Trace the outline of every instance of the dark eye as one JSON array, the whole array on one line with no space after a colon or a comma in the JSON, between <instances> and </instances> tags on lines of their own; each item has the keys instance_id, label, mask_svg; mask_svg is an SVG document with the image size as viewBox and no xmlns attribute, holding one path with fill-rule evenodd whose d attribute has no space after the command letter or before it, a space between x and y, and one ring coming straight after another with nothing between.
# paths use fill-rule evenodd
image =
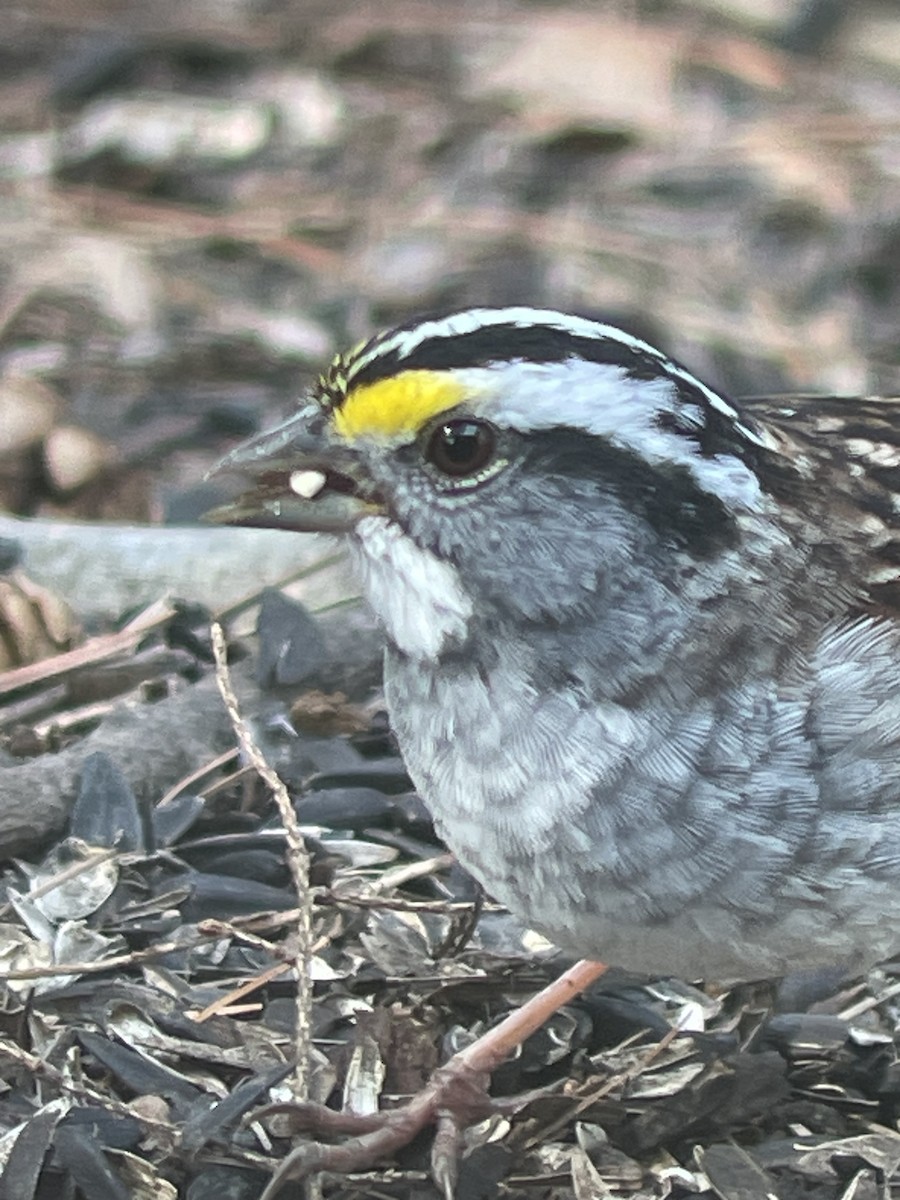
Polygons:
<instances>
[{"instance_id":1,"label":"dark eye","mask_svg":"<svg viewBox=\"0 0 900 1200\"><path fill-rule=\"evenodd\" d=\"M496 447L496 433L489 424L469 418L461 418L444 422L434 430L427 444L426 458L442 473L453 478L462 478L476 475L492 461Z\"/></svg>"}]
</instances>

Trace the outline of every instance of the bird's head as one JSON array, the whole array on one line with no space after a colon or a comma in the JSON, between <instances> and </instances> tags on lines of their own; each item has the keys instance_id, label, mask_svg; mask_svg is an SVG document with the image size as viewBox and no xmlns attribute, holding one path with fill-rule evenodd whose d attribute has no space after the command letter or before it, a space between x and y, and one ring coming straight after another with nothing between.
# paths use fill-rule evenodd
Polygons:
<instances>
[{"instance_id":1,"label":"bird's head","mask_svg":"<svg viewBox=\"0 0 900 1200\"><path fill-rule=\"evenodd\" d=\"M557 312L527 308L481 308L418 321L381 335L333 361L293 417L230 453L222 466L250 477L254 486L213 518L235 524L345 534L356 549L369 598L399 650L414 657L433 658L466 642L474 615L489 622L562 626L589 611L626 611L628 591L654 580L662 602L692 571L739 545L741 519L763 511L767 503L757 467L769 448L765 430L654 347L611 326Z\"/></svg>"}]
</instances>

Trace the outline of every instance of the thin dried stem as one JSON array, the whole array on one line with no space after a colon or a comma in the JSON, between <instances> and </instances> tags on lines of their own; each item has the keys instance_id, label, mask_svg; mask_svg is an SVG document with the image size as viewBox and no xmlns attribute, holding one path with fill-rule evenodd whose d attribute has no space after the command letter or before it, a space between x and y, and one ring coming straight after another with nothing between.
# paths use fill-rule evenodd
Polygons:
<instances>
[{"instance_id":1,"label":"thin dried stem","mask_svg":"<svg viewBox=\"0 0 900 1200\"><path fill-rule=\"evenodd\" d=\"M299 904L294 962L297 979L296 1005L297 1015L295 1042L296 1061L295 1088L298 1099L306 1100L308 1096L312 990L310 963L312 951L312 905L309 881L309 859L298 821L285 785L264 758L255 743L248 725L240 713L237 698L231 683L226 658L226 643L222 626L216 622L212 626L212 644L215 657L217 681L237 739L248 760L273 793L279 811L287 842L287 859Z\"/></svg>"}]
</instances>

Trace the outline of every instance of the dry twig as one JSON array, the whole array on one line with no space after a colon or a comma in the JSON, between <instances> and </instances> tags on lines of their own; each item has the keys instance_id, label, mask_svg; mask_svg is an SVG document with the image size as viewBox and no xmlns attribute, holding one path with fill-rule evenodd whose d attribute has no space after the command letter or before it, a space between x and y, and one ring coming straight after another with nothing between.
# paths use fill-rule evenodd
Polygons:
<instances>
[{"instance_id":1,"label":"dry twig","mask_svg":"<svg viewBox=\"0 0 900 1200\"><path fill-rule=\"evenodd\" d=\"M241 748L259 775L271 790L279 810L287 841L287 860L299 902L298 918L296 931L297 949L294 961L297 978L297 1021L295 1041L296 1060L295 1089L299 1100L307 1099L311 1026L312 985L310 967L312 948L311 904L309 878L310 862L298 821L285 785L263 757L239 709L237 698L231 685L226 658L225 636L221 625L215 622L212 626L212 641L216 665L216 675L222 697Z\"/></svg>"}]
</instances>

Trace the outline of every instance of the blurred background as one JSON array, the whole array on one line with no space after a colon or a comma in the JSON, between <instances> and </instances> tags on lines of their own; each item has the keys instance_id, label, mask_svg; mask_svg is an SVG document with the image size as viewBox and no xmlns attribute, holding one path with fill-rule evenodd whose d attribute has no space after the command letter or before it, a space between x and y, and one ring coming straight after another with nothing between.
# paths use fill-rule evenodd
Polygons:
<instances>
[{"instance_id":1,"label":"blurred background","mask_svg":"<svg viewBox=\"0 0 900 1200\"><path fill-rule=\"evenodd\" d=\"M418 312L476 303L548 304L600 316L651 339L730 394L798 390L851 393L900 387L898 268L900 264L900 28L893 3L814 0L639 0L602 3L504 0L35 0L4 5L0 53L0 509L14 514L175 522L193 520L210 502L202 473L229 445L285 413L332 353L383 325Z\"/></svg>"}]
</instances>

